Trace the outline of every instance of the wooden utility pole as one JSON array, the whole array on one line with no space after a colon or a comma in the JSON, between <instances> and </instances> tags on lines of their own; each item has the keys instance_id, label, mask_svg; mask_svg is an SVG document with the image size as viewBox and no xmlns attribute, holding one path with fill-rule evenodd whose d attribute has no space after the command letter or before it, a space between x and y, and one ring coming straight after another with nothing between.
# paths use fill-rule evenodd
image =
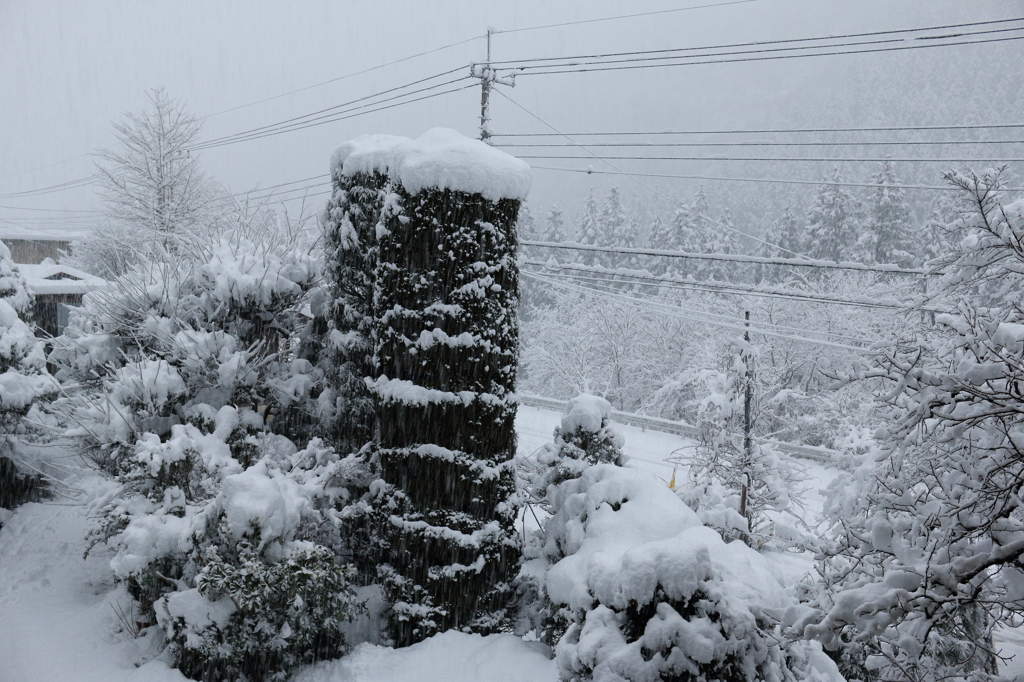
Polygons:
<instances>
[{"instance_id":1,"label":"wooden utility pole","mask_svg":"<svg viewBox=\"0 0 1024 682\"><path fill-rule=\"evenodd\" d=\"M744 379L745 386L744 407L744 439L743 481L741 486L740 515L747 519L747 503L749 487L752 483L750 471L752 464L752 412L753 390L753 370L751 366L752 360L749 348L750 338L749 328L750 324L750 313L748 309L745 313L745 327L744 340L746 344L743 353L745 370Z\"/></svg>"},{"instance_id":2,"label":"wooden utility pole","mask_svg":"<svg viewBox=\"0 0 1024 682\"><path fill-rule=\"evenodd\" d=\"M481 82L480 140L488 144L491 136L489 128L490 117L489 112L489 102L491 89L494 84L499 84L514 87L514 76L505 79L497 78L491 66L491 37L494 31L490 27L487 32L487 55L486 62L482 64L471 64L471 77L478 78Z\"/></svg>"}]
</instances>

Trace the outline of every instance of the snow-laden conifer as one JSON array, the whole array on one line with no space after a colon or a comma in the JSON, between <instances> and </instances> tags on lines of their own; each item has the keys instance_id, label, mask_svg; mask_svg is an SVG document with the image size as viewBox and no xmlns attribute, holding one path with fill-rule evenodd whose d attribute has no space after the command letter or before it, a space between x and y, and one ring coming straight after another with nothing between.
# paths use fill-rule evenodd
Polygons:
<instances>
[{"instance_id":1,"label":"snow-laden conifer","mask_svg":"<svg viewBox=\"0 0 1024 682\"><path fill-rule=\"evenodd\" d=\"M324 268L329 298L325 335L326 341L322 361L325 372L325 389L319 399L324 421L322 434L342 451L356 452L372 439L374 424L373 400L365 381L376 376L372 368L373 348L373 303L375 270L377 263L377 230L387 192L387 166L385 160L363 166L354 165L361 152L375 147L394 147L406 138L374 135L361 137L340 147L333 157L331 167L333 193L323 216L324 242Z\"/></svg>"},{"instance_id":2,"label":"snow-laden conifer","mask_svg":"<svg viewBox=\"0 0 1024 682\"><path fill-rule=\"evenodd\" d=\"M530 183L527 164L452 131L434 130L394 151L389 169L391 183L378 236L379 251L374 290L375 360L379 378L369 383L377 404L381 481L374 484L380 578L391 609L391 636L397 645L407 645L449 628L492 633L502 625L520 550L513 526L517 511L513 465L515 404L513 393L518 351L516 240L514 226L521 201Z\"/></svg>"},{"instance_id":3,"label":"snow-laden conifer","mask_svg":"<svg viewBox=\"0 0 1024 682\"><path fill-rule=\"evenodd\" d=\"M917 247L910 233L910 216L906 201L905 190L899 186L901 182L895 171L894 163L887 159L881 162L878 169L872 177L873 187L868 201L866 227L858 242L858 252L864 256L863 261L887 264L895 264L906 267L913 264Z\"/></svg>"},{"instance_id":4,"label":"snow-laden conifer","mask_svg":"<svg viewBox=\"0 0 1024 682\"><path fill-rule=\"evenodd\" d=\"M822 183L807 216L806 241L807 255L813 258L832 261L855 260L855 250L860 230L861 206L859 201L846 189L842 186L843 178L836 166L829 178Z\"/></svg>"}]
</instances>

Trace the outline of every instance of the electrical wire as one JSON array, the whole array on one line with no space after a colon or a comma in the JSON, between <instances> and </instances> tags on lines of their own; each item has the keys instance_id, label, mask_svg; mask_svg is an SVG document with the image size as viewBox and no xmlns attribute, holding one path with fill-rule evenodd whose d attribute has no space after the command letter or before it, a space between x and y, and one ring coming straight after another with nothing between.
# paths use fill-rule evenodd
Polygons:
<instances>
[{"instance_id":1,"label":"electrical wire","mask_svg":"<svg viewBox=\"0 0 1024 682\"><path fill-rule=\"evenodd\" d=\"M587 142L589 147L666 148L721 147L824 147L839 146L843 147L870 146L905 146L984 145L995 144L1024 145L1024 140L950 140L946 141L926 140L924 141L844 141L822 142L785 142L763 141L725 142L638 142L634 143L618 142ZM493 146L504 148L571 148L575 146L564 143L497 143Z\"/></svg>"},{"instance_id":2,"label":"electrical wire","mask_svg":"<svg viewBox=\"0 0 1024 682\"><path fill-rule=\"evenodd\" d=\"M676 310L695 315L700 315L713 319L722 320L733 325L736 321L735 316L731 314L716 313L706 310L686 308L676 305L669 306L674 310ZM605 280L595 280L597 284L586 288L591 288L596 291L633 298L615 288L616 282ZM796 332L813 332L813 330L774 323L767 324L773 331ZM829 331L829 335L867 344L875 343L873 341L843 333ZM644 299L635 299L645 301L656 306L670 305L660 300ZM554 277L558 278L569 277L565 275L552 273L544 274L533 272L533 274L545 277Z\"/></svg>"},{"instance_id":3,"label":"electrical wire","mask_svg":"<svg viewBox=\"0 0 1024 682\"><path fill-rule=\"evenodd\" d=\"M843 344L824 340L778 333L759 327L742 325L697 318L683 313L676 312L677 308L673 306L660 306L653 305L648 301L634 297L596 290L586 287L535 274L531 272L521 271L522 275L553 285L578 291L585 294L598 297L610 298L637 305L652 311L688 321L702 323L743 332L747 332L819 345L828 346L859 353L872 352L867 348Z\"/></svg>"},{"instance_id":4,"label":"electrical wire","mask_svg":"<svg viewBox=\"0 0 1024 682\"><path fill-rule=\"evenodd\" d=\"M621 155L602 155L600 160L686 161L710 162L729 161L754 162L792 162L843 163L852 162L879 163L887 161L898 163L1019 163L1024 162L1024 158L997 158L993 157L977 158L899 158L887 157L865 158L833 157L742 157L721 155L717 156L688 157ZM522 159L555 160L588 160L590 157L575 155L526 154L517 156Z\"/></svg>"},{"instance_id":5,"label":"electrical wire","mask_svg":"<svg viewBox=\"0 0 1024 682\"><path fill-rule=\"evenodd\" d=\"M829 185L848 187L877 188L881 185L871 183L837 182L826 180L791 180L772 178L742 178L718 176L654 173L617 171L617 172L588 169L577 169L539 166L533 165L532 169L576 173L606 175L619 175L656 178L687 179L695 180L781 184L808 185L816 186ZM959 188L949 186L910 185L902 184L886 184L885 187L902 189L915 190L955 191ZM1024 188L1014 187L1012 188L1001 188L1002 191L1024 191Z\"/></svg>"},{"instance_id":6,"label":"electrical wire","mask_svg":"<svg viewBox=\"0 0 1024 682\"><path fill-rule=\"evenodd\" d=\"M873 265L851 262L836 262L820 260L764 257L733 254L719 254L698 253L661 249L616 247L609 247L581 244L573 242L550 242L535 240L520 240L520 245L557 249L617 254L627 254L699 260L805 267L825 269L856 271L911 275L931 275L938 274L930 270L918 268L903 268L893 265L881 264Z\"/></svg>"},{"instance_id":7,"label":"electrical wire","mask_svg":"<svg viewBox=\"0 0 1024 682\"><path fill-rule=\"evenodd\" d=\"M493 34L505 34L560 27L634 18L710 8L749 3L758 0L732 0L727 2L654 11L625 15L574 21L520 28L490 31Z\"/></svg>"},{"instance_id":8,"label":"electrical wire","mask_svg":"<svg viewBox=\"0 0 1024 682\"><path fill-rule=\"evenodd\" d=\"M496 65L591 59L656 54L663 54L671 52L690 52L695 51L729 49L740 47L755 47L806 42L814 42L895 35L928 31L987 26L1024 21L1024 16L993 20L902 29L890 29L879 31L854 33L824 36L744 42L709 46L701 46L620 52L577 55L566 57L556 57L534 58L493 61L489 62L492 66ZM942 37L956 37L962 33L951 36L939 36ZM1006 30L1016 30L1014 27Z\"/></svg>"},{"instance_id":9,"label":"electrical wire","mask_svg":"<svg viewBox=\"0 0 1024 682\"><path fill-rule=\"evenodd\" d=\"M475 82L460 88L453 88L415 98L397 102L384 106L380 106L376 109L366 109L342 116L336 116L327 120L278 130L272 130L265 133L244 138L226 140L215 144L207 144L201 147L194 147L200 150L208 150L215 147L242 142L246 142L254 140L313 127L375 113L418 101L456 92L477 86ZM365 106L372 106L379 102L373 103ZM468 77L459 80L466 80Z\"/></svg>"},{"instance_id":10,"label":"electrical wire","mask_svg":"<svg viewBox=\"0 0 1024 682\"><path fill-rule=\"evenodd\" d=\"M647 189L680 207L684 207L684 205L626 172L614 164L567 136L562 134L567 140L590 154L595 158L603 162ZM779 245L770 243L716 220L705 217L709 222L763 244L800 257L804 256ZM556 132L561 132L543 119L514 100L501 90L495 89L498 94L529 115Z\"/></svg>"},{"instance_id":11,"label":"electrical wire","mask_svg":"<svg viewBox=\"0 0 1024 682\"><path fill-rule=\"evenodd\" d=\"M283 93L245 104L229 108L206 115L202 119L207 119L223 114L263 103L326 85L391 66L474 41L484 39L485 35L478 35L466 39L435 48L386 63L358 71Z\"/></svg>"},{"instance_id":12,"label":"electrical wire","mask_svg":"<svg viewBox=\"0 0 1024 682\"><path fill-rule=\"evenodd\" d=\"M978 130L1024 128L1024 123L1004 123L999 124L934 125L912 126L841 127L837 128L795 128L710 130L674 131L630 131L608 132L544 133L493 133L491 137L563 137L568 134L575 137L592 136L621 136L642 135L646 136L667 135L751 134L768 134L858 132L930 131L947 130Z\"/></svg>"},{"instance_id":13,"label":"electrical wire","mask_svg":"<svg viewBox=\"0 0 1024 682\"><path fill-rule=\"evenodd\" d=\"M822 51L799 54L780 54L758 57L745 57L733 59L708 59L700 61L682 61L636 64L645 60L621 60L630 63L614 66L600 66L608 62L599 62L531 67L505 68L503 72L520 76L547 75L569 73L582 73L644 69L748 62L756 62L815 57L881 53L920 49L988 44L1023 40L1024 35L1009 37L953 42L865 49L861 50Z\"/></svg>"},{"instance_id":14,"label":"electrical wire","mask_svg":"<svg viewBox=\"0 0 1024 682\"><path fill-rule=\"evenodd\" d=\"M800 301L889 310L903 310L907 307L896 302L889 303L882 300L865 298L861 300L849 299L782 287L774 288L766 288L754 285L714 281L700 281L674 276L656 276L646 271L642 274L636 271L623 271L572 263L560 263L522 258L520 263L549 270L589 273L604 275L604 279L597 277L591 278L580 275L559 273L560 275L588 281L608 282L608 277L623 278L641 283L649 283L653 286L674 289L698 291L707 291L724 294L786 299Z\"/></svg>"},{"instance_id":15,"label":"electrical wire","mask_svg":"<svg viewBox=\"0 0 1024 682\"><path fill-rule=\"evenodd\" d=\"M95 180L92 176L88 176L45 187L3 194L0 194L0 198L6 199L13 198L19 198L35 196L74 189L92 184Z\"/></svg>"},{"instance_id":16,"label":"electrical wire","mask_svg":"<svg viewBox=\"0 0 1024 682\"><path fill-rule=\"evenodd\" d=\"M334 115L327 112L343 113L350 107L354 110L367 106L375 106L381 103L444 86L470 77L465 75L459 78L388 98L377 102L368 102L384 95L394 93L461 70L464 66L459 67L368 95L299 116L294 117L203 142L193 148L199 148L209 145L284 127L290 127L322 119ZM360 102L368 103L355 108Z\"/></svg>"}]
</instances>

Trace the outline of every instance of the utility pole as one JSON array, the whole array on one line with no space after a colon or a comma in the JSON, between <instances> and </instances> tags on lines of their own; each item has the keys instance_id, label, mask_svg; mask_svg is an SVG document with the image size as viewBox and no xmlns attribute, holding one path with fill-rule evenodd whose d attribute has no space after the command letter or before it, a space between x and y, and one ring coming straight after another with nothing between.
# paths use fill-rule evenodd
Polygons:
<instances>
[{"instance_id":1,"label":"utility pole","mask_svg":"<svg viewBox=\"0 0 1024 682\"><path fill-rule=\"evenodd\" d=\"M471 77L479 79L481 83L480 140L488 144L490 136L489 124L490 120L489 111L489 102L491 89L494 84L506 85L514 88L514 76L505 79L497 78L491 66L491 37L494 32L493 28L488 28L486 36L487 40L487 55L486 62L482 64L471 64Z\"/></svg>"},{"instance_id":2,"label":"utility pole","mask_svg":"<svg viewBox=\"0 0 1024 682\"><path fill-rule=\"evenodd\" d=\"M749 330L750 324L750 310L745 310L745 327L744 340L746 344L743 354L745 368L744 381L745 385L744 408L744 438L743 482L741 486L740 515L747 520L747 504L749 488L752 482L750 471L752 464L752 413L753 391L753 380L752 355L749 348L750 338Z\"/></svg>"}]
</instances>

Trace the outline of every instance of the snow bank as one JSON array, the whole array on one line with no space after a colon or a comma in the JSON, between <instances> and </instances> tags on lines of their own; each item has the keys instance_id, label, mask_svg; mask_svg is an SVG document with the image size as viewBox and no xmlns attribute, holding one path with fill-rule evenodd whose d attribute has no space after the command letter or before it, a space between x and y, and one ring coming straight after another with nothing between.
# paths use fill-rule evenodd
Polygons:
<instances>
[{"instance_id":1,"label":"snow bank","mask_svg":"<svg viewBox=\"0 0 1024 682\"><path fill-rule=\"evenodd\" d=\"M439 682L556 682L558 677L554 662L547 659L546 648L536 643L528 643L510 635L485 636L448 631L409 647L398 649L363 644L355 648L351 655L339 660L319 663L303 669L292 678L292 682Z\"/></svg>"},{"instance_id":2,"label":"snow bank","mask_svg":"<svg viewBox=\"0 0 1024 682\"><path fill-rule=\"evenodd\" d=\"M332 176L340 166L345 176L369 172L386 172L410 194L414 195L427 188L441 188L482 195L493 202L503 198L523 200L528 194L532 180L531 168L526 163L488 145L447 128L433 128L415 140L387 135L362 136L340 146L331 157Z\"/></svg>"}]
</instances>

